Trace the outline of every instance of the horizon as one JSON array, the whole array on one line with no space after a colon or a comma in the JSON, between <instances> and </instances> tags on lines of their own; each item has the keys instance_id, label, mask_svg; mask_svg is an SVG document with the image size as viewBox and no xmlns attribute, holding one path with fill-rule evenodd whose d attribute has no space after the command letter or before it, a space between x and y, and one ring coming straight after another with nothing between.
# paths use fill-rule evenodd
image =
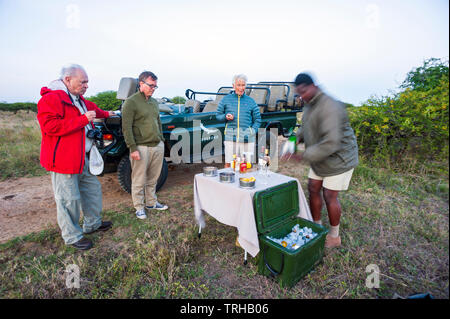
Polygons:
<instances>
[{"instance_id":1,"label":"horizon","mask_svg":"<svg viewBox=\"0 0 450 319\"><path fill-rule=\"evenodd\" d=\"M448 60L449 34L448 1L362 1L350 0L338 2L324 0L312 3L305 1L281 0L275 4L270 1L250 1L243 3L233 0L225 3L197 0L187 3L177 0L160 3L152 1L135 1L111 4L100 1L14 1L0 0L0 32L4 45L0 55L0 66L3 76L0 82L0 102L38 102L40 88L58 77L61 66L75 62L85 68L89 77L89 88L85 95L89 97L105 91L117 91L121 77L136 77L144 70L152 70L159 79L155 98L184 96L185 90L216 92L220 86L230 85L233 75L241 73L247 74L250 83L262 81L292 81L299 72L308 72L323 89L338 100L358 106L373 96L383 96L397 90L409 71L420 66L429 58Z\"/></svg>"}]
</instances>

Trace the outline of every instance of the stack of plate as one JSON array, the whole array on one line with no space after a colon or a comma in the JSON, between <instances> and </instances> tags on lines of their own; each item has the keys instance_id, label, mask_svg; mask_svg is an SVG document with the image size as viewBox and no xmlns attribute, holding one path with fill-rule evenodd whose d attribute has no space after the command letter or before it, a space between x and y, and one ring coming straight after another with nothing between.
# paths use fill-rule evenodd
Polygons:
<instances>
[{"instance_id":1,"label":"stack of plate","mask_svg":"<svg viewBox=\"0 0 450 319\"><path fill-rule=\"evenodd\" d=\"M220 182L227 183L234 183L235 179L235 173L233 172L222 172L219 174L220 178Z\"/></svg>"},{"instance_id":2,"label":"stack of plate","mask_svg":"<svg viewBox=\"0 0 450 319\"><path fill-rule=\"evenodd\" d=\"M204 176L213 177L213 176L217 176L217 171L219 170L215 167L209 166L203 168L203 172Z\"/></svg>"}]
</instances>

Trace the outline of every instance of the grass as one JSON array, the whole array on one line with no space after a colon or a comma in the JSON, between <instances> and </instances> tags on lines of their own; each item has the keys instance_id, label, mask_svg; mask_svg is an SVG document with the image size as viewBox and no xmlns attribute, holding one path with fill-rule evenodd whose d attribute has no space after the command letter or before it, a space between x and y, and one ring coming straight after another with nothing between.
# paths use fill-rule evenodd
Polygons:
<instances>
[{"instance_id":1,"label":"grass","mask_svg":"<svg viewBox=\"0 0 450 319\"><path fill-rule=\"evenodd\" d=\"M64 245L57 228L52 228L10 241L0 246L0 297L5 298L390 298L396 293L402 296L428 291L437 298L448 298L448 190L435 185L436 181L423 176L403 175L369 167L362 163L355 171L350 190L339 195L344 212L341 221L342 248L326 251L322 263L291 289L283 289L274 281L258 274L255 258L250 258L247 266L242 265L243 251L233 245L238 231L207 217L201 240L197 238L193 209L193 191L191 185L181 185L159 192L160 201L171 204L169 211L150 214L148 219L142 221L135 218L132 207L123 207L116 211L104 211L104 218L114 222L113 229L105 233L89 235L96 245L89 251L81 252ZM80 267L81 286L78 290L65 287L65 269L71 263ZM379 289L366 288L366 266L376 264L381 272ZM307 169L287 163L280 172L299 178L307 194ZM321 216L324 224L328 223L326 216Z\"/></svg>"},{"instance_id":2,"label":"grass","mask_svg":"<svg viewBox=\"0 0 450 319\"><path fill-rule=\"evenodd\" d=\"M4 180L13 177L22 177L37 176L46 174L46 170L39 165L39 157L41 136L38 124L36 118L36 113L27 111L19 111L12 117L10 112L0 112L0 180Z\"/></svg>"},{"instance_id":3,"label":"grass","mask_svg":"<svg viewBox=\"0 0 450 319\"><path fill-rule=\"evenodd\" d=\"M439 298L449 298L448 284L449 254L449 191L448 166L444 163L425 163L421 169L401 172L380 168L362 157L361 163L355 170L349 190L339 195L343 213L341 220L342 247L326 251L322 262L291 289L284 289L271 279L258 274L255 258L250 258L247 266L242 265L243 251L234 245L237 232L235 228L221 224L206 215L206 227L198 240L194 217L192 185L177 185L169 189L163 188L158 194L160 201L170 205L169 211L150 214L147 220L137 220L132 207L124 206L114 211L103 211L104 219L114 221L113 229L107 232L88 235L94 242L94 248L83 253L65 245L57 227L17 238L0 245L0 298L391 298L396 294L405 296L426 291ZM34 113L19 111L20 126L5 112L0 112L0 179L44 174L38 163L40 136ZM281 173L298 178L307 196L307 170L306 166L283 163ZM66 288L66 267L74 263L80 268L81 286L78 290ZM366 266L376 264L380 270L380 289L366 288ZM322 222L328 227L328 221L324 207Z\"/></svg>"}]
</instances>

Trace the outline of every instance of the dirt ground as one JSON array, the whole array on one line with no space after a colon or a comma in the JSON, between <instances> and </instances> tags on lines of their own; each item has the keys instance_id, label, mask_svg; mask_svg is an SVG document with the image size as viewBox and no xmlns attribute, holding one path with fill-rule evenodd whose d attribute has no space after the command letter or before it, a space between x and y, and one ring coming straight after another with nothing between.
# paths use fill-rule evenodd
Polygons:
<instances>
[{"instance_id":1,"label":"dirt ground","mask_svg":"<svg viewBox=\"0 0 450 319\"><path fill-rule=\"evenodd\" d=\"M25 235L42 230L49 226L57 225L56 212L56 205L54 200L50 174L38 177L10 179L0 182L0 243L5 242L16 237ZM132 207L132 202L131 195L122 190L118 182L116 173L109 173L98 178L102 185L103 205L103 210L118 209L122 206ZM162 190L168 190L173 186L193 183L193 179L195 174L202 172L203 167L209 165L204 163L192 164L169 165L169 171L168 178ZM278 146L280 147L285 138L279 136L278 141ZM284 171L290 167L284 163L282 173L288 173ZM27 121L28 114L23 113L24 121ZM29 121L30 125L35 125L33 118ZM221 165L213 165L219 167Z\"/></svg>"},{"instance_id":2,"label":"dirt ground","mask_svg":"<svg viewBox=\"0 0 450 319\"><path fill-rule=\"evenodd\" d=\"M54 199L50 175L36 177L12 179L0 182L0 243L4 242L16 237L42 230L48 226L57 224L56 215L56 205ZM103 210L116 209L123 205L132 206L131 195L122 190L118 182L116 173L110 173L98 178L102 185L103 201ZM163 189L168 189L174 185L187 184L193 183L193 178L195 174L199 173L206 164L186 164L175 166L169 166L169 175Z\"/></svg>"}]
</instances>

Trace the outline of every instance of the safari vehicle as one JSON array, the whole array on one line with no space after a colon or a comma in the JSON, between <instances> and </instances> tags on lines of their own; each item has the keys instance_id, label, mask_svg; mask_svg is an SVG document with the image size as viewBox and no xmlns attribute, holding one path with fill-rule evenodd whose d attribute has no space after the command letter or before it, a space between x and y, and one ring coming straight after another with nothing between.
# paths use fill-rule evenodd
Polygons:
<instances>
[{"instance_id":1,"label":"safari vehicle","mask_svg":"<svg viewBox=\"0 0 450 319\"><path fill-rule=\"evenodd\" d=\"M216 110L221 99L232 91L232 87L220 87L217 92L202 92L189 89L185 92L187 99L184 105L172 103L170 99L166 98L158 99L163 132L165 140L165 156L156 188L158 191L164 184L168 175L168 163L177 164L181 161L171 160L171 149L179 141L171 138L171 134L181 130L189 133L190 145L190 151L188 156L181 155L184 163L198 163L204 161L210 161L218 156L222 157L224 150L222 141L219 152L202 152L205 146L216 138L219 133L223 137L225 122L216 120ZM277 138L274 133L287 137L292 134L297 125L297 113L302 111L302 106L298 102L294 93L292 82L260 82L255 84L247 84L246 94L253 98L260 108L262 122L260 128L265 129L265 136L257 142L257 149L264 143L268 145L277 145ZM126 192L131 193L131 167L129 159L129 151L125 143L121 127L120 109L116 115L104 120L96 120L96 126L102 133L102 137L97 143L105 164L105 172L117 171L119 184ZM117 98L124 101L138 90L138 80L134 78L121 78ZM271 158L277 158L277 147L271 147L270 152ZM194 144L194 136L200 137L201 145ZM214 99L199 100L201 96L213 96ZM270 130L274 127L278 130Z\"/></svg>"}]
</instances>

